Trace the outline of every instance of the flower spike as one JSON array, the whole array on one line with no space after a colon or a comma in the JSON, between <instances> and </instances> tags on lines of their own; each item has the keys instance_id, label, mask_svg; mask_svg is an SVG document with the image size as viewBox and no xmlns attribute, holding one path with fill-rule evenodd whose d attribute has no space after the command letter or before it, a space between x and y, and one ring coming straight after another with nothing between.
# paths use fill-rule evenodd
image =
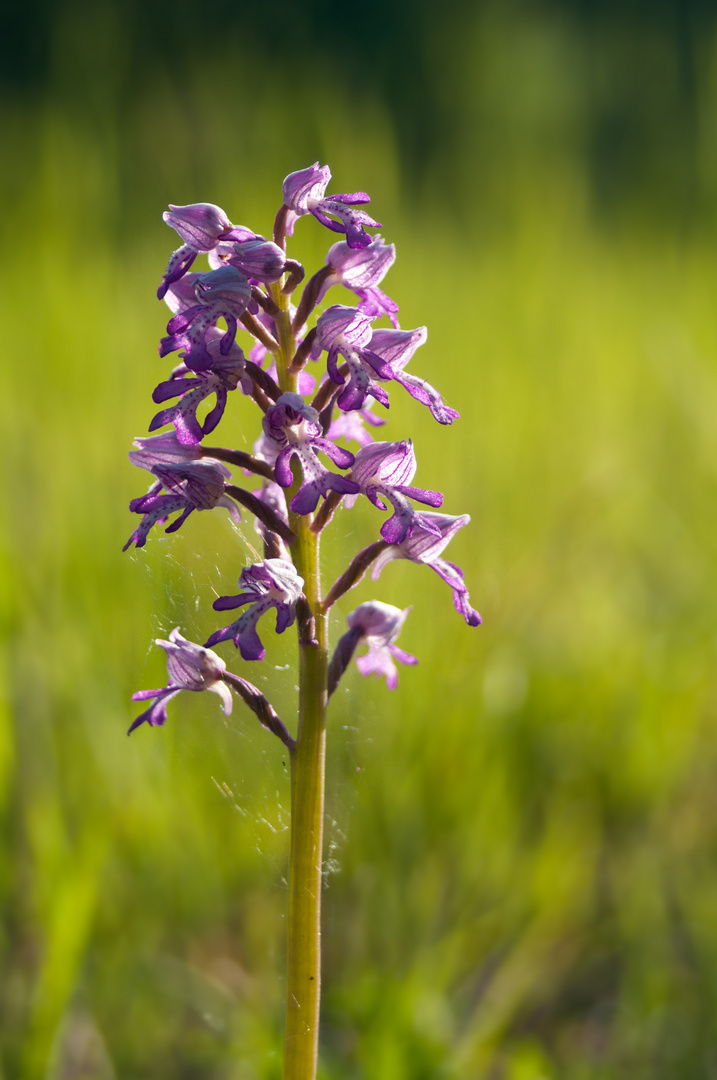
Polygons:
<instances>
[{"instance_id":1,"label":"flower spike","mask_svg":"<svg viewBox=\"0 0 717 1080\"><path fill-rule=\"evenodd\" d=\"M418 660L396 644L409 611L374 600L355 606L330 658L331 607L368 576L378 577L386 563L399 558L428 566L451 587L454 606L471 627L482 621L470 603L461 568L443 558L444 548L470 518L442 514L442 492L413 487L417 463L411 439L374 441L385 420L371 411L376 401L387 411L396 382L445 426L459 418L431 383L408 368L416 351L426 340L427 328L399 329L398 304L381 289L396 256L395 246L373 232L381 227L369 214L366 192L328 194L331 171L318 163L286 175L270 239L230 220L222 208L209 202L170 206L163 219L180 237L157 293L171 312L158 350L161 357L177 354L154 391L155 408L149 436L136 439L129 459L152 475L150 490L129 504L140 520L126 546L143 547L154 524L175 532L194 511L227 508L235 522L253 522L258 538L245 528L233 538L257 553L251 566L242 561L237 595L217 596L212 607L233 620L210 635L204 647L185 640L177 629L158 643L167 653L167 686L134 694L145 710L130 727L164 725L169 701L183 690L216 692L228 714L235 693L281 743L291 774L291 835L288 883L285 1073L297 1066L303 1078L317 1076L322 878L321 838L324 821L324 737L329 699L354 657L360 674L382 677L391 691L398 685L398 664L417 665ZM273 609L278 635L296 624L298 653L298 723L293 737L263 692L228 669L213 647L231 640L245 662L266 656L259 621ZM383 512L379 536L359 549L326 589L320 554L331 531L348 532L342 506L353 508L360 495ZM325 262L311 273L286 250L299 218L310 215L332 234ZM242 394L241 406L226 435L208 438ZM337 285L353 304L327 303L328 290Z\"/></svg>"}]
</instances>

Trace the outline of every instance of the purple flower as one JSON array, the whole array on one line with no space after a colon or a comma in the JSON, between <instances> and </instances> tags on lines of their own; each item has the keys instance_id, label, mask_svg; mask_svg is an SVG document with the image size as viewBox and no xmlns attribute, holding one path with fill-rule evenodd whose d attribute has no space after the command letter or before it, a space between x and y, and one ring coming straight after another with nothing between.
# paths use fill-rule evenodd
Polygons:
<instances>
[{"instance_id":1,"label":"purple flower","mask_svg":"<svg viewBox=\"0 0 717 1080\"><path fill-rule=\"evenodd\" d=\"M371 577L376 580L387 563L393 559L402 558L428 565L452 588L454 606L470 626L478 626L482 621L480 615L470 606L468 592L463 580L463 571L456 565L441 558L441 554L453 536L470 521L469 515L453 516L428 512L415 515L413 531L409 537L399 544L389 547L379 555L374 564Z\"/></svg>"},{"instance_id":2,"label":"purple flower","mask_svg":"<svg viewBox=\"0 0 717 1080\"><path fill-rule=\"evenodd\" d=\"M395 512L382 526L380 532L383 539L392 544L400 544L411 535L417 516L408 499L438 508L442 505L443 495L439 492L408 486L416 473L417 464L411 440L399 442L375 442L358 450L351 472L352 478L359 484L361 491L379 509L386 510L389 503ZM430 515L420 515L423 529L432 530L440 538L441 534L438 528L430 519Z\"/></svg>"},{"instance_id":3,"label":"purple flower","mask_svg":"<svg viewBox=\"0 0 717 1080\"><path fill-rule=\"evenodd\" d=\"M274 467L277 483L286 489L294 483L290 460L295 456L299 459L303 472L303 482L291 501L290 508L296 514L306 514L314 511L320 496L326 497L330 489L341 494L357 494L360 490L358 484L348 478L327 470L319 461L316 452L321 451L341 468L347 468L354 464L354 455L322 437L318 413L297 394L283 393L274 406L268 409L263 419L264 434L279 448Z\"/></svg>"},{"instance_id":4,"label":"purple flower","mask_svg":"<svg viewBox=\"0 0 717 1080\"><path fill-rule=\"evenodd\" d=\"M212 367L213 357L207 346L207 333L221 317L226 321L227 329L220 341L219 350L222 355L227 355L234 344L238 320L251 302L251 287L245 277L233 266L224 266L204 274L192 275L191 282L195 297L195 304L187 308L185 290L174 289L181 310L167 324L167 337L162 338L159 351L161 357L181 349L185 350L184 361L187 367L198 372Z\"/></svg>"},{"instance_id":5,"label":"purple flower","mask_svg":"<svg viewBox=\"0 0 717 1080\"><path fill-rule=\"evenodd\" d=\"M234 342L228 355L223 357L220 351L221 332L211 327L207 332L206 347L213 359L212 368L191 373L185 364L179 365L172 374L172 378L159 384L152 394L153 401L158 404L173 398L180 398L176 404L157 413L152 420L148 430L153 431L169 423L174 423L179 442L185 445L196 445L217 426L226 408L228 392L237 388L240 380L244 394L251 394L253 383L245 373L246 363L242 349ZM215 405L200 424L197 414L198 405L213 394L216 398Z\"/></svg>"},{"instance_id":6,"label":"purple flower","mask_svg":"<svg viewBox=\"0 0 717 1080\"><path fill-rule=\"evenodd\" d=\"M312 167L292 173L286 177L282 186L284 205L292 212L287 216L286 235L291 236L297 218L310 213L324 226L335 232L344 233L349 247L355 249L366 248L371 242L371 238L363 226L380 227L365 211L353 209L353 206L370 202L370 197L363 192L325 197L325 191L332 174L327 166L321 167L317 161Z\"/></svg>"},{"instance_id":7,"label":"purple flower","mask_svg":"<svg viewBox=\"0 0 717 1080\"><path fill-rule=\"evenodd\" d=\"M280 559L269 559L242 570L238 583L244 591L234 596L220 597L214 603L215 610L233 609L247 604L251 605L235 622L214 633L208 640L207 647L231 638L245 660L262 660L266 652L257 634L256 625L259 618L272 607L276 609L276 632L281 633L294 623L296 604L301 596L304 583L291 562Z\"/></svg>"},{"instance_id":8,"label":"purple flower","mask_svg":"<svg viewBox=\"0 0 717 1080\"><path fill-rule=\"evenodd\" d=\"M374 381L379 378L385 381L393 379L393 370L388 362L367 347L372 337L371 318L353 308L341 305L334 305L326 310L318 319L316 328L317 332L311 354L316 359L324 349L328 352L327 371L331 380L343 388L337 399L337 404L342 411L363 409L367 396L371 396L388 408L388 393ZM346 360L349 381L345 384L345 376L339 369L338 358L340 354Z\"/></svg>"},{"instance_id":9,"label":"purple flower","mask_svg":"<svg viewBox=\"0 0 717 1080\"><path fill-rule=\"evenodd\" d=\"M178 530L193 510L204 510L222 506L228 509L232 518L237 524L241 522L241 516L238 506L224 491L224 480L231 478L231 473L222 463L212 458L202 458L185 462L157 463L149 470L158 480L145 495L131 501L129 507L131 511L143 515L142 520L125 545L124 551L133 543L138 547L144 546L150 529L157 523L163 523L171 513L181 511L180 515L165 531L169 533ZM162 487L168 493L162 494Z\"/></svg>"},{"instance_id":10,"label":"purple flower","mask_svg":"<svg viewBox=\"0 0 717 1080\"><path fill-rule=\"evenodd\" d=\"M442 424L451 424L460 416L457 411L445 405L439 393L430 384L414 375L406 374L403 370L418 347L425 342L427 335L426 327L420 327L415 330L409 331L382 329L374 330L369 344L372 351L390 365L393 379L405 388L412 397L428 407L436 420Z\"/></svg>"},{"instance_id":11,"label":"purple flower","mask_svg":"<svg viewBox=\"0 0 717 1080\"><path fill-rule=\"evenodd\" d=\"M368 654L356 658L356 664L361 674L365 676L373 673L378 677L385 676L387 685L390 690L394 690L398 682L398 673L393 659L408 665L414 665L419 662L415 657L394 644L411 609L402 610L394 606L377 601L369 601L362 604L348 616L347 621L350 630L361 632L361 639L368 647Z\"/></svg>"},{"instance_id":12,"label":"purple flower","mask_svg":"<svg viewBox=\"0 0 717 1080\"><path fill-rule=\"evenodd\" d=\"M168 685L161 689L137 691L132 697L133 701L154 699L150 707L136 718L128 730L128 734L145 722L152 726L163 726L167 718L166 709L168 702L183 690L198 692L208 690L221 696L225 716L232 712L232 698L229 686L222 681L226 666L223 660L212 651L186 640L179 632L179 627L170 632L169 641L156 638L156 643L164 649L167 655Z\"/></svg>"},{"instance_id":13,"label":"purple flower","mask_svg":"<svg viewBox=\"0 0 717 1080\"><path fill-rule=\"evenodd\" d=\"M163 214L163 220L178 233L183 242L182 246L171 254L167 269L157 293L159 300L164 297L169 286L184 276L199 252L208 252L215 248L219 241L233 228L223 210L214 204L198 203L184 206L175 206L170 204L168 211Z\"/></svg>"},{"instance_id":14,"label":"purple flower","mask_svg":"<svg viewBox=\"0 0 717 1080\"><path fill-rule=\"evenodd\" d=\"M320 303L331 285L339 284L354 292L362 300L357 309L371 318L386 313L394 326L398 326L396 313L399 309L397 304L377 287L395 261L395 246L385 244L382 238L377 236L365 248L357 249L342 241L333 245L327 255L327 265L331 271L323 280L316 302Z\"/></svg>"}]
</instances>

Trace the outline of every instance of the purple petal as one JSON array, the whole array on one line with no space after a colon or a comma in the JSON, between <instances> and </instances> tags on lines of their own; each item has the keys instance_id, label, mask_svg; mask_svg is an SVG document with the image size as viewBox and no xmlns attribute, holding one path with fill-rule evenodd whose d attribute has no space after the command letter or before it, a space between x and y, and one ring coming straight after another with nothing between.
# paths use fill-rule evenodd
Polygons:
<instances>
[{"instance_id":1,"label":"purple petal","mask_svg":"<svg viewBox=\"0 0 717 1080\"><path fill-rule=\"evenodd\" d=\"M394 644L389 644L388 647L393 656L402 663L408 665L416 665L420 662L416 657Z\"/></svg>"},{"instance_id":2,"label":"purple petal","mask_svg":"<svg viewBox=\"0 0 717 1080\"><path fill-rule=\"evenodd\" d=\"M322 486L319 480L314 480L304 484L294 496L291 501L290 508L292 512L301 515L311 513L315 510L321 495L321 490Z\"/></svg>"},{"instance_id":3,"label":"purple petal","mask_svg":"<svg viewBox=\"0 0 717 1080\"><path fill-rule=\"evenodd\" d=\"M313 438L312 445L318 450L320 450L341 468L347 468L353 465L355 460L354 454L344 448L339 447L335 444L327 439L320 437Z\"/></svg>"},{"instance_id":4,"label":"purple petal","mask_svg":"<svg viewBox=\"0 0 717 1080\"><path fill-rule=\"evenodd\" d=\"M189 506L184 509L181 515L172 522L172 524L165 529L165 533L172 533L178 530L190 515L196 508L193 506Z\"/></svg>"},{"instance_id":5,"label":"purple petal","mask_svg":"<svg viewBox=\"0 0 717 1080\"><path fill-rule=\"evenodd\" d=\"M166 688L141 690L133 693L131 699L133 701L146 700L157 697L161 694L165 694Z\"/></svg>"},{"instance_id":6,"label":"purple petal","mask_svg":"<svg viewBox=\"0 0 717 1080\"><path fill-rule=\"evenodd\" d=\"M408 515L407 519L394 513L382 526L380 532L381 537L388 543L397 544L402 542L409 535L413 514Z\"/></svg>"},{"instance_id":7,"label":"purple petal","mask_svg":"<svg viewBox=\"0 0 717 1080\"><path fill-rule=\"evenodd\" d=\"M461 592L453 590L453 602L456 609L464 618L468 625L474 627L482 624L482 619L478 612L471 607L467 591Z\"/></svg>"},{"instance_id":8,"label":"purple petal","mask_svg":"<svg viewBox=\"0 0 717 1080\"><path fill-rule=\"evenodd\" d=\"M230 596L218 597L212 605L215 610L226 610L238 608L248 603L256 601L256 594L252 592L246 592Z\"/></svg>"},{"instance_id":9,"label":"purple petal","mask_svg":"<svg viewBox=\"0 0 717 1080\"><path fill-rule=\"evenodd\" d=\"M239 648L242 658L247 661L262 660L265 655L265 650L259 638L255 625L253 624L243 630L240 634L235 636L234 642L236 647Z\"/></svg>"},{"instance_id":10,"label":"purple petal","mask_svg":"<svg viewBox=\"0 0 717 1080\"><path fill-rule=\"evenodd\" d=\"M216 404L206 416L200 430L205 436L211 433L215 429L222 417L226 407L227 399L227 390L220 388L215 391L216 395ZM436 506L440 506L441 502L429 504Z\"/></svg>"},{"instance_id":11,"label":"purple petal","mask_svg":"<svg viewBox=\"0 0 717 1080\"><path fill-rule=\"evenodd\" d=\"M151 726L163 726L167 719L166 707L169 701L171 700L180 692L179 689L169 689L162 691L150 708L137 717L128 730L128 735L142 724L146 722Z\"/></svg>"},{"instance_id":12,"label":"purple petal","mask_svg":"<svg viewBox=\"0 0 717 1080\"><path fill-rule=\"evenodd\" d=\"M201 385L201 380L197 378L174 378L160 383L155 389L152 394L152 399L155 404L159 404L172 398L177 397Z\"/></svg>"},{"instance_id":13,"label":"purple petal","mask_svg":"<svg viewBox=\"0 0 717 1080\"><path fill-rule=\"evenodd\" d=\"M274 466L276 481L281 487L286 488L290 487L293 482L293 476L291 468L291 458L294 452L294 447L287 447L282 449L277 458Z\"/></svg>"},{"instance_id":14,"label":"purple petal","mask_svg":"<svg viewBox=\"0 0 717 1080\"><path fill-rule=\"evenodd\" d=\"M398 681L398 673L391 654L386 647L372 649L365 655L356 658L356 664L360 673L365 676L374 674L378 677L385 676L388 689L392 690L396 688Z\"/></svg>"},{"instance_id":15,"label":"purple petal","mask_svg":"<svg viewBox=\"0 0 717 1080\"><path fill-rule=\"evenodd\" d=\"M451 425L460 415L457 411L445 405L439 393L428 382L401 371L394 374L394 379L407 390L412 397L430 408L431 413L438 422L445 425Z\"/></svg>"},{"instance_id":16,"label":"purple petal","mask_svg":"<svg viewBox=\"0 0 717 1080\"><path fill-rule=\"evenodd\" d=\"M288 604L284 604L277 607L276 612L276 630L277 634L281 634L295 622L295 615L294 608Z\"/></svg>"},{"instance_id":17,"label":"purple petal","mask_svg":"<svg viewBox=\"0 0 717 1080\"><path fill-rule=\"evenodd\" d=\"M440 492L403 485L396 485L395 490L408 497L423 504L437 508L441 506L443 502L443 494ZM440 535L440 531L436 532Z\"/></svg>"},{"instance_id":18,"label":"purple petal","mask_svg":"<svg viewBox=\"0 0 717 1080\"><path fill-rule=\"evenodd\" d=\"M354 193L338 194L330 196L330 199L337 202L349 204L365 204L370 203L371 200L369 195L364 192L356 192Z\"/></svg>"},{"instance_id":19,"label":"purple petal","mask_svg":"<svg viewBox=\"0 0 717 1080\"><path fill-rule=\"evenodd\" d=\"M368 349L361 349L360 352L361 359L371 367L379 377L386 380L390 380L394 378L394 373L390 364L380 356Z\"/></svg>"}]
</instances>

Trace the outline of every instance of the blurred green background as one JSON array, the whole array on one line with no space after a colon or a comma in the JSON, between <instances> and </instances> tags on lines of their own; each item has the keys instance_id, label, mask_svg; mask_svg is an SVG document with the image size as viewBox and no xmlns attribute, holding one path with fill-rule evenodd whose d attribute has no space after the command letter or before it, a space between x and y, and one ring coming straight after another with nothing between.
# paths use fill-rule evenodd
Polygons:
<instances>
[{"instance_id":1,"label":"blurred green background","mask_svg":"<svg viewBox=\"0 0 717 1080\"><path fill-rule=\"evenodd\" d=\"M399 257L385 288L401 305L402 326L429 325L429 341L411 364L463 413L452 429L440 428L422 408L394 390L386 438L414 437L421 486L442 488L447 512L473 515L451 547L486 623L473 632L454 613L447 588L425 568L395 562L336 611L335 634L355 598L415 606L400 643L421 658L393 693L351 671L331 706L322 1080L592 1080L717 1077L717 712L715 598L717 447L717 8L694 0L444 0L293 3L9 0L0 37L2 321L6 359L0 414L5 480L2 544L3 695L0 716L0 1073L5 1080L272 1080L280 1077L288 778L280 747L239 704L226 724L215 700L186 694L173 704L167 728L126 737L133 689L164 684L164 662L150 642L178 624L197 641L218 626L210 600L231 590L256 538L249 524L239 539L223 515L195 515L175 538L156 533L142 552L120 553L133 526L126 504L147 486L125 454L155 412L149 394L168 369L155 352L167 315L153 294L175 237L160 220L167 202L213 201L258 232L269 232L285 174L319 159L333 168L332 191L367 190ZM267 662L233 667L261 684L287 719L295 704L294 641L266 634ZM338 516L326 545L328 580L377 529L380 517L367 507ZM312 219L299 221L294 252L316 267L331 238ZM257 420L244 399L220 429L225 445L250 446Z\"/></svg>"}]
</instances>

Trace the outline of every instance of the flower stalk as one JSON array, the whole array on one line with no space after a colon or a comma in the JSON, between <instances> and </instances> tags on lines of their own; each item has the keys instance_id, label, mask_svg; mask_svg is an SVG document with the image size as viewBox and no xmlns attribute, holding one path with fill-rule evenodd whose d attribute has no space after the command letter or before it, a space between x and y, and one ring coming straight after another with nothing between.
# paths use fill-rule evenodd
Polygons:
<instances>
[{"instance_id":1,"label":"flower stalk","mask_svg":"<svg viewBox=\"0 0 717 1080\"><path fill-rule=\"evenodd\" d=\"M314 1080L317 1066L321 977L321 915L327 688L328 645L327 616L320 611L320 579L319 538L302 522L298 532L296 556L309 605L315 614L315 641L299 641L299 714L295 748L291 756L292 772L290 861L289 866L289 901L287 931L287 975L284 1080Z\"/></svg>"},{"instance_id":2,"label":"flower stalk","mask_svg":"<svg viewBox=\"0 0 717 1080\"><path fill-rule=\"evenodd\" d=\"M299 634L299 703L297 733L291 756L291 825L288 881L289 897L287 919L287 969L283 1080L314 1080L317 1068L321 988L321 916L325 774L326 722L327 715L328 620L321 610L320 538L312 531L309 517L292 512L289 496L289 522L297 534L293 556L298 573L304 579L304 594L314 622L314 638ZM287 295L275 287L274 294L280 313L276 319L280 350L277 361L280 388L290 394L298 389L298 372L290 369L296 349ZM296 494L294 483L288 495Z\"/></svg>"}]
</instances>

